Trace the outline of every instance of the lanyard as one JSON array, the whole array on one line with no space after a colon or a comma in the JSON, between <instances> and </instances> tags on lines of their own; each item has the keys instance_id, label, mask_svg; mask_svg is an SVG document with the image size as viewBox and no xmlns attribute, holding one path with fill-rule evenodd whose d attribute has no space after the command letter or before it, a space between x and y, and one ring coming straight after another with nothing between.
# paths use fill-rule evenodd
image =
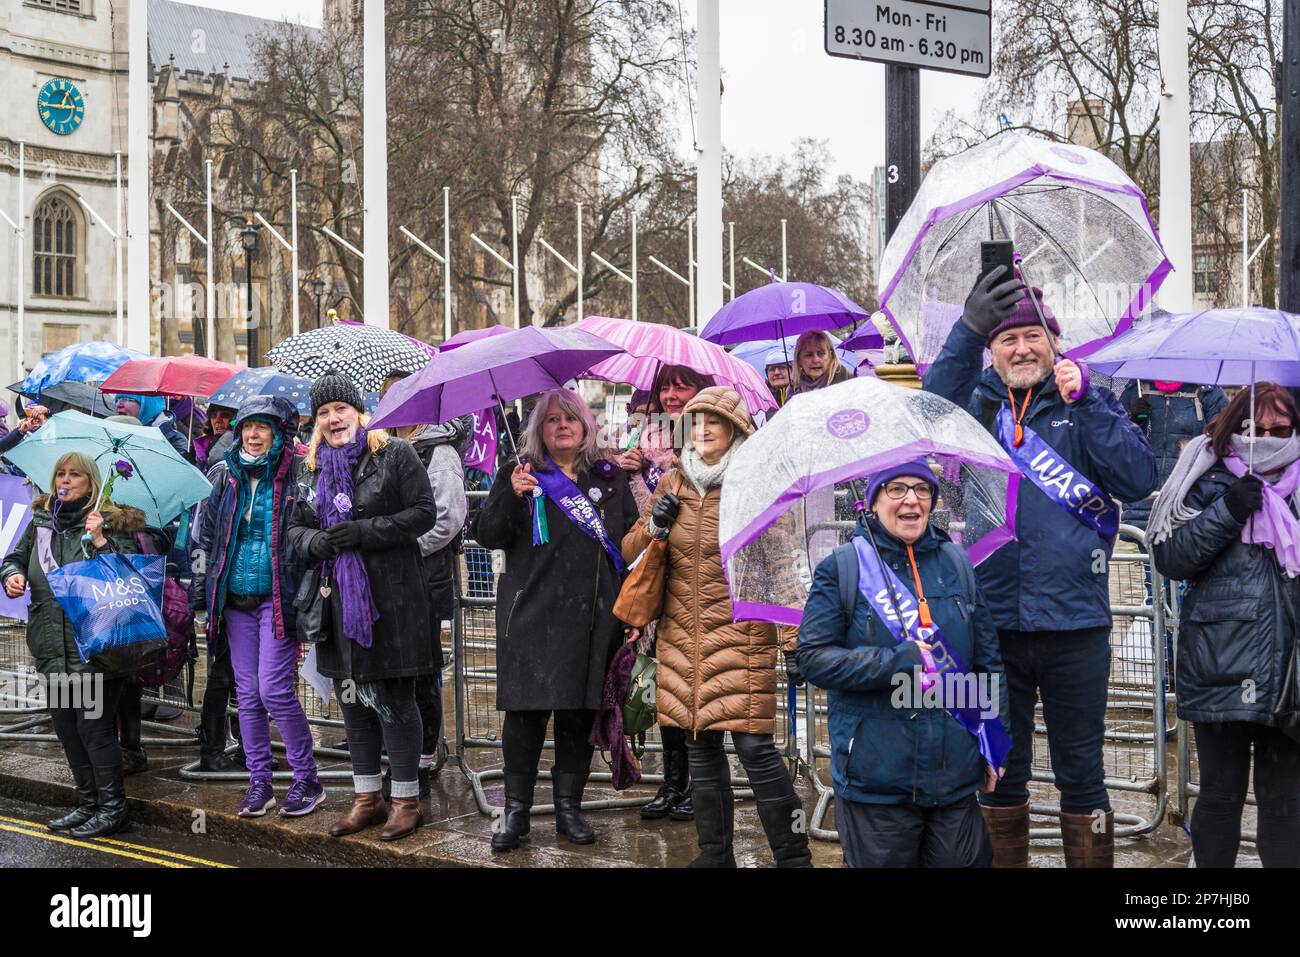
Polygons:
<instances>
[{"instance_id":1,"label":"lanyard","mask_svg":"<svg viewBox=\"0 0 1300 957\"><path fill-rule=\"evenodd\" d=\"M1015 413L1015 403L1013 394L1009 385L1007 385L1008 396L1015 423L1013 445L1018 448L1024 442L1024 434L1022 424L1022 420L1032 397L1032 388L1027 391L1025 399L1018 414Z\"/></svg>"},{"instance_id":2,"label":"lanyard","mask_svg":"<svg viewBox=\"0 0 1300 957\"><path fill-rule=\"evenodd\" d=\"M922 627L927 628L931 627L933 622L927 600L924 595L917 565L911 544L907 544L906 549L916 589L918 603L919 621Z\"/></svg>"}]
</instances>

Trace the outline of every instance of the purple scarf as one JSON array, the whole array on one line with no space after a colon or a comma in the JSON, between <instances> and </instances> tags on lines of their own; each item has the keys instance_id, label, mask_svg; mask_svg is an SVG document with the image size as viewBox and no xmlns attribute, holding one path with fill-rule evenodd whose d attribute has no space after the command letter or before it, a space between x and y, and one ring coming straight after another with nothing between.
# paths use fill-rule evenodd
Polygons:
<instances>
[{"instance_id":1,"label":"purple scarf","mask_svg":"<svg viewBox=\"0 0 1300 957\"><path fill-rule=\"evenodd\" d=\"M633 753L624 731L622 712L623 698L627 691L631 670L637 658L635 644L624 642L612 656L602 690L602 702L589 736L589 744L600 750L609 752L612 781L615 790L621 790L639 782L641 778L640 765Z\"/></svg>"},{"instance_id":2,"label":"purple scarf","mask_svg":"<svg viewBox=\"0 0 1300 957\"><path fill-rule=\"evenodd\" d=\"M1288 502L1300 484L1300 458L1287 465L1275 483L1263 481L1263 507L1251 516L1242 529L1241 540L1247 544L1260 544L1273 550L1276 558L1290 578L1300 577L1300 526ZM1224 457L1223 464L1238 479L1247 473L1247 464L1234 453Z\"/></svg>"},{"instance_id":3,"label":"purple scarf","mask_svg":"<svg viewBox=\"0 0 1300 957\"><path fill-rule=\"evenodd\" d=\"M316 459L320 471L317 481L317 515L322 531L349 519L352 511L352 497L354 492L353 469L367 449L367 429L359 427L353 441L341 448L333 448L323 441L317 448ZM372 624L379 616L372 597L368 576L360 553L356 551L343 551L336 558L325 561L321 567L322 583L332 577L338 583L344 618L344 634L368 650L373 644Z\"/></svg>"}]
</instances>

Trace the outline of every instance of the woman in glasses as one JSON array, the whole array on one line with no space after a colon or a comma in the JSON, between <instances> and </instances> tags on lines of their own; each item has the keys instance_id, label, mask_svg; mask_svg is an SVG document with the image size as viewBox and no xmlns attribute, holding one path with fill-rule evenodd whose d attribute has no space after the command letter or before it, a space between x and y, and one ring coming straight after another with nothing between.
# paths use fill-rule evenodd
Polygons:
<instances>
[{"instance_id":1,"label":"woman in glasses","mask_svg":"<svg viewBox=\"0 0 1300 957\"><path fill-rule=\"evenodd\" d=\"M1186 580L1176 665L1179 718L1193 723L1202 785L1190 826L1197 867L1232 867L1236 859L1253 749L1255 794L1258 807L1257 849L1264 867L1300 867L1300 743L1279 730L1277 711L1295 644L1300 601L1300 525L1297 521L1297 487L1300 483L1300 439L1294 432L1300 417L1289 391L1268 381L1255 387L1253 442L1251 436L1251 390L1242 390L1202 435L1188 443L1152 509L1147 530L1158 570L1169 578Z\"/></svg>"},{"instance_id":2,"label":"woman in glasses","mask_svg":"<svg viewBox=\"0 0 1300 957\"><path fill-rule=\"evenodd\" d=\"M840 547L818 565L799 629L796 662L808 682L827 690L836 823L849 867L989 867L992 851L976 797L977 791L995 789L998 770L987 766L976 739L943 707L964 694L966 705L978 704L982 717L1007 716L1007 697L995 627L965 552L928 522L938 491L932 470L923 458L885 469L870 480L866 500L871 510L854 535L862 542ZM948 648L971 670L968 677L938 684L943 693L924 694L920 667L946 658ZM883 611L862 595L889 593ZM935 629L947 643L939 646ZM896 623L909 623L905 634Z\"/></svg>"}]
</instances>

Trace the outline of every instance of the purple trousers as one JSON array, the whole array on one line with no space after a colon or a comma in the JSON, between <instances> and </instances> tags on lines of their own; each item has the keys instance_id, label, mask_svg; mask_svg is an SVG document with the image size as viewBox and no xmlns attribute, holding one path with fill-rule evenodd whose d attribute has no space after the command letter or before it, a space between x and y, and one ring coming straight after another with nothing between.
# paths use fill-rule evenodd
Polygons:
<instances>
[{"instance_id":1,"label":"purple trousers","mask_svg":"<svg viewBox=\"0 0 1300 957\"><path fill-rule=\"evenodd\" d=\"M224 624L237 686L238 717L251 783L272 781L272 752L268 717L274 721L286 748L286 755L295 781L316 780L317 768L313 753L313 742L305 714L296 694L298 643L292 639L277 640L275 636L272 601L268 598L253 611L224 610Z\"/></svg>"}]
</instances>

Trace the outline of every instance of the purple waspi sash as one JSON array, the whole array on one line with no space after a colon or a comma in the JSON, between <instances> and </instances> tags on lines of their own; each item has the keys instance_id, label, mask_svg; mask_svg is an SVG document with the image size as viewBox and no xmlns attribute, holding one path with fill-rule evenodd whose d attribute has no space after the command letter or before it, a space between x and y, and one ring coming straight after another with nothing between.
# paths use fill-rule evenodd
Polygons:
<instances>
[{"instance_id":1,"label":"purple waspi sash","mask_svg":"<svg viewBox=\"0 0 1300 957\"><path fill-rule=\"evenodd\" d=\"M651 494L655 492L659 483L662 479L665 473L664 469L651 463L647 463L643 470L642 475L647 487Z\"/></svg>"},{"instance_id":2,"label":"purple waspi sash","mask_svg":"<svg viewBox=\"0 0 1300 957\"><path fill-rule=\"evenodd\" d=\"M586 534L602 546L614 564L615 570L621 574L627 569L620 551L611 541L605 528L599 512L591 502L548 456L547 461L548 471L538 471L534 473L546 497L551 499L563 513ZM537 502L537 508L544 508L544 502Z\"/></svg>"},{"instance_id":3,"label":"purple waspi sash","mask_svg":"<svg viewBox=\"0 0 1300 957\"><path fill-rule=\"evenodd\" d=\"M1051 500L1082 524L1108 539L1116 536L1119 520L1118 510L1111 498L1082 473L1067 461L1030 428L1022 424L1023 442L1018 449L1014 444L1015 417L1005 403L997 417L999 442L1024 475L1028 478Z\"/></svg>"},{"instance_id":4,"label":"purple waspi sash","mask_svg":"<svg viewBox=\"0 0 1300 957\"><path fill-rule=\"evenodd\" d=\"M969 675L970 671L935 623L927 628L919 624L919 607L915 598L895 573L876 556L870 544L863 537L853 537L853 543L857 554L859 573L859 591L875 611L897 642L919 639L931 644L935 671L943 688L942 676L946 673ZM1012 746L1011 738L997 717L984 718L977 702L958 706L958 702L944 702L944 707L957 723L975 737L981 754L990 767L996 770L1003 769ZM897 612L891 595L891 585L898 602ZM888 584L881 571L889 576Z\"/></svg>"}]
</instances>

